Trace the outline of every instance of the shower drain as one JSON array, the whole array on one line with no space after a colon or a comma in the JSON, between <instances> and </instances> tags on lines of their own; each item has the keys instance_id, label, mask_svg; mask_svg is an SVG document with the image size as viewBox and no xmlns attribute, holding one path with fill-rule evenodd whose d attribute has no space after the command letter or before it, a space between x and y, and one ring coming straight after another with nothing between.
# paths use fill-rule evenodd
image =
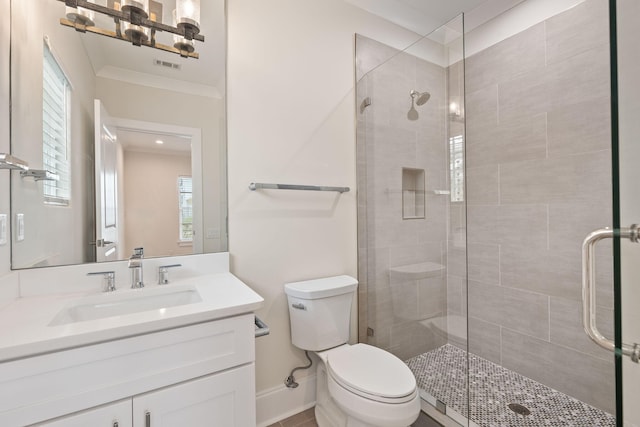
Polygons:
<instances>
[{"instance_id":1,"label":"shower drain","mask_svg":"<svg viewBox=\"0 0 640 427\"><path fill-rule=\"evenodd\" d=\"M508 404L509 409L510 409L517 414L520 415L526 416L531 414L530 410L524 406L516 403L510 403L512 404Z\"/></svg>"}]
</instances>

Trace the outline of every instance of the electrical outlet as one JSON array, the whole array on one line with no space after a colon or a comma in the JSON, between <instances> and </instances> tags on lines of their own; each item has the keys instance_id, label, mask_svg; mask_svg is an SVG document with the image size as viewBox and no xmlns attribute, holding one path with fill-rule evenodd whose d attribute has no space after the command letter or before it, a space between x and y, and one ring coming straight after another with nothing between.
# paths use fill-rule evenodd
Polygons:
<instances>
[{"instance_id":1,"label":"electrical outlet","mask_svg":"<svg viewBox=\"0 0 640 427\"><path fill-rule=\"evenodd\" d=\"M7 244L7 214L0 214L0 246Z\"/></svg>"}]
</instances>

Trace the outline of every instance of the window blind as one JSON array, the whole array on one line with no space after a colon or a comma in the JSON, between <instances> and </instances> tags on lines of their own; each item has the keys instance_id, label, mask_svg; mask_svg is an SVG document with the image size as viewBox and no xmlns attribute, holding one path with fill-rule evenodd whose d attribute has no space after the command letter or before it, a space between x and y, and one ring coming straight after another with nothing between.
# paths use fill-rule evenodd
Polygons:
<instances>
[{"instance_id":1,"label":"window blind","mask_svg":"<svg viewBox=\"0 0 640 427\"><path fill-rule=\"evenodd\" d=\"M193 241L193 212L192 181L192 177L182 176L178 178L179 206L179 235L180 241Z\"/></svg>"},{"instance_id":2,"label":"window blind","mask_svg":"<svg viewBox=\"0 0 640 427\"><path fill-rule=\"evenodd\" d=\"M44 202L48 204L69 205L70 200L69 133L69 117L70 85L62 69L51 52L46 42L44 46L43 71L43 169L58 175L59 180L43 181Z\"/></svg>"}]
</instances>

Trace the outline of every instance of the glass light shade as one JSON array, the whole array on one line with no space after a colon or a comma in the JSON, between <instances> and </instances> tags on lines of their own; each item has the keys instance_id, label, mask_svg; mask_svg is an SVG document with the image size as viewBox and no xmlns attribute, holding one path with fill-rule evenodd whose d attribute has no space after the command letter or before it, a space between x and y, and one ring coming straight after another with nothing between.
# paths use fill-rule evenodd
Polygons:
<instances>
[{"instance_id":1,"label":"glass light shade","mask_svg":"<svg viewBox=\"0 0 640 427\"><path fill-rule=\"evenodd\" d=\"M176 23L178 27L183 26L193 27L199 30L200 26L200 0L176 0Z\"/></svg>"},{"instance_id":2,"label":"glass light shade","mask_svg":"<svg viewBox=\"0 0 640 427\"><path fill-rule=\"evenodd\" d=\"M135 43L136 39L141 42L145 42L149 40L150 29L142 26L134 25L130 23L125 21L121 21L121 30L126 39L130 41Z\"/></svg>"},{"instance_id":3,"label":"glass light shade","mask_svg":"<svg viewBox=\"0 0 640 427\"><path fill-rule=\"evenodd\" d=\"M193 40L189 40L184 37L180 35L175 34L173 35L174 47L179 50L184 51L191 53L195 51L195 44ZM177 24L176 11L174 8L173 13L173 25L176 26Z\"/></svg>"},{"instance_id":4,"label":"glass light shade","mask_svg":"<svg viewBox=\"0 0 640 427\"><path fill-rule=\"evenodd\" d=\"M149 16L149 0L121 0L121 9L126 12L127 11L140 14L146 18Z\"/></svg>"},{"instance_id":5,"label":"glass light shade","mask_svg":"<svg viewBox=\"0 0 640 427\"><path fill-rule=\"evenodd\" d=\"M76 8L66 7L66 16L70 21L79 23L88 26L94 26L95 24L94 20L95 16L95 12L91 10L80 7ZM88 0L89 3L95 3L95 0Z\"/></svg>"}]
</instances>

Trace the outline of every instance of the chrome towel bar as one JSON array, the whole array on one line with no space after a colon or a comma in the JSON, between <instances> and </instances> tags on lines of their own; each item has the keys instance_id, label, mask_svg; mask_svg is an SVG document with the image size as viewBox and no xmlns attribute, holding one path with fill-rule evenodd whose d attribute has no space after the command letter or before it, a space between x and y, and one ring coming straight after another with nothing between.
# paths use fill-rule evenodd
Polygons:
<instances>
[{"instance_id":1,"label":"chrome towel bar","mask_svg":"<svg viewBox=\"0 0 640 427\"><path fill-rule=\"evenodd\" d=\"M351 191L349 187L342 187L320 186L303 185L281 184L257 183L250 183L249 188L252 192L258 189L267 189L290 190L295 190L318 191L332 191L342 193Z\"/></svg>"},{"instance_id":2,"label":"chrome towel bar","mask_svg":"<svg viewBox=\"0 0 640 427\"><path fill-rule=\"evenodd\" d=\"M615 342L603 336L598 330L596 323L595 275L595 262L594 251L596 243L603 239L616 237L626 238L635 243L640 242L640 233L638 225L634 224L627 228L620 228L617 232L609 228L599 229L590 233L585 239L582 246L582 292L583 314L583 326L586 333L592 341L604 348L611 351L616 351ZM640 345L636 343L632 345L628 344L622 344L622 354L630 357L633 362L639 363L640 359Z\"/></svg>"},{"instance_id":3,"label":"chrome towel bar","mask_svg":"<svg viewBox=\"0 0 640 427\"><path fill-rule=\"evenodd\" d=\"M269 327L260 319L256 316L255 317L255 338L267 335L269 335L270 331Z\"/></svg>"}]
</instances>

